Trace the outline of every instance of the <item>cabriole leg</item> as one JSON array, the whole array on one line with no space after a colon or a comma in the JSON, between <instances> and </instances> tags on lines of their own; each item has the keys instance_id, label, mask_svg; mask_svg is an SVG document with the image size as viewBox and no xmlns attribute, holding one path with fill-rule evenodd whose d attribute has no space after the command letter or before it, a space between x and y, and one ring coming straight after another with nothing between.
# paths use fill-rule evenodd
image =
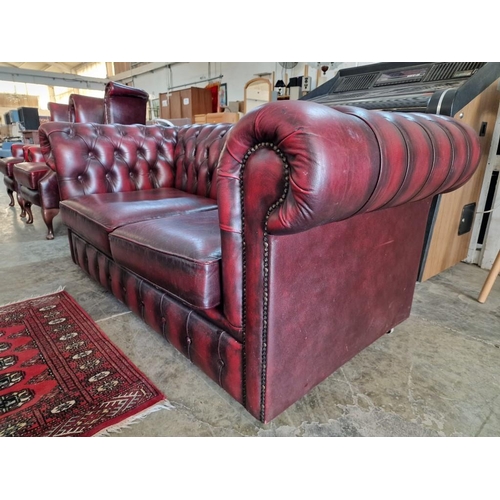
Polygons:
<instances>
[{"instance_id":1,"label":"cabriole leg","mask_svg":"<svg viewBox=\"0 0 500 500\"><path fill-rule=\"evenodd\" d=\"M54 239L53 228L53 221L54 217L58 214L59 210L60 209L54 208L50 209L42 209L42 216L48 230L47 234L46 239L50 240Z\"/></svg>"},{"instance_id":2,"label":"cabriole leg","mask_svg":"<svg viewBox=\"0 0 500 500\"><path fill-rule=\"evenodd\" d=\"M7 193L10 199L9 207L13 207L15 203L14 202L13 191L11 189L7 188Z\"/></svg>"}]
</instances>

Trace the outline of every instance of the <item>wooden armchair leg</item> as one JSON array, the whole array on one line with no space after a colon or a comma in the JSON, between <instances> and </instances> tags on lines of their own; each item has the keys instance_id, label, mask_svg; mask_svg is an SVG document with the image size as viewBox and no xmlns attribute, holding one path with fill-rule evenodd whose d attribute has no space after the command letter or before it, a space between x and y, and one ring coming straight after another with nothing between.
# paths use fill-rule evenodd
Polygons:
<instances>
[{"instance_id":1,"label":"wooden armchair leg","mask_svg":"<svg viewBox=\"0 0 500 500\"><path fill-rule=\"evenodd\" d=\"M15 203L14 204L14 200L13 191L11 189L7 188L7 193L10 199L9 207L13 207Z\"/></svg>"},{"instance_id":2,"label":"wooden armchair leg","mask_svg":"<svg viewBox=\"0 0 500 500\"><path fill-rule=\"evenodd\" d=\"M53 226L53 221L54 217L58 214L59 210L60 209L54 208L52 209L42 209L42 216L48 230L47 234L46 239L50 240L54 239Z\"/></svg>"},{"instance_id":3,"label":"wooden armchair leg","mask_svg":"<svg viewBox=\"0 0 500 500\"><path fill-rule=\"evenodd\" d=\"M27 218L26 223L28 224L32 224L33 222L33 215L31 207L32 206L31 202L30 202L23 200L23 207L25 211Z\"/></svg>"},{"instance_id":4,"label":"wooden armchair leg","mask_svg":"<svg viewBox=\"0 0 500 500\"><path fill-rule=\"evenodd\" d=\"M23 218L25 218L27 214L26 215L26 210L25 203L21 196L20 196L18 192L16 192L16 195L17 201L21 209L20 217Z\"/></svg>"},{"instance_id":5,"label":"wooden armchair leg","mask_svg":"<svg viewBox=\"0 0 500 500\"><path fill-rule=\"evenodd\" d=\"M484 303L486 300L500 271L500 251L499 251L492 267L489 273L481 291L478 300L480 303Z\"/></svg>"}]
</instances>

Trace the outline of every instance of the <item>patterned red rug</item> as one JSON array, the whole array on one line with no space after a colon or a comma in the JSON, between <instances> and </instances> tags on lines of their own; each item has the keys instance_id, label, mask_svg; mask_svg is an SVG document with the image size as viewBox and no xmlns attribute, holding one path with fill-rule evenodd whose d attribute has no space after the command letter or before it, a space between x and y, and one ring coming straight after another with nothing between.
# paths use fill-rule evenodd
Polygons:
<instances>
[{"instance_id":1,"label":"patterned red rug","mask_svg":"<svg viewBox=\"0 0 500 500\"><path fill-rule=\"evenodd\" d=\"M89 436L105 434L159 409L171 407L161 392L147 379L105 335L91 318L66 291L61 292L0 307L0 436Z\"/></svg>"}]
</instances>

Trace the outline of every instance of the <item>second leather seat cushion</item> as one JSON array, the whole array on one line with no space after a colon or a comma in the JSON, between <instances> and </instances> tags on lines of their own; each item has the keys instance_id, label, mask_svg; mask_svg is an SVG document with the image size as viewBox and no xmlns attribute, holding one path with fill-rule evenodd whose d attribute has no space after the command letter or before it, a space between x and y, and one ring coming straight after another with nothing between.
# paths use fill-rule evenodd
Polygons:
<instances>
[{"instance_id":1,"label":"second leather seat cushion","mask_svg":"<svg viewBox=\"0 0 500 500\"><path fill-rule=\"evenodd\" d=\"M220 302L220 268L221 246L218 211L214 210L201 213L195 213L142 222L125 226L113 232L110 236L111 249L113 258L117 263L158 286L196 308L207 309L217 306Z\"/></svg>"},{"instance_id":2,"label":"second leather seat cushion","mask_svg":"<svg viewBox=\"0 0 500 500\"><path fill-rule=\"evenodd\" d=\"M13 168L15 164L19 163L24 162L24 158L10 157L6 157L8 158L4 158L0 159L0 173L1 173L8 177L13 178Z\"/></svg>"},{"instance_id":3,"label":"second leather seat cushion","mask_svg":"<svg viewBox=\"0 0 500 500\"><path fill-rule=\"evenodd\" d=\"M111 256L111 250L109 244L109 234L117 228L137 222L176 215L183 213L198 212L216 209L217 205L212 199L190 194L174 188L159 188L150 190L85 195L71 200L62 201L60 205L62 221L68 228L81 236L98 249Z\"/></svg>"},{"instance_id":4,"label":"second leather seat cushion","mask_svg":"<svg viewBox=\"0 0 500 500\"><path fill-rule=\"evenodd\" d=\"M14 165L14 177L19 184L33 190L37 190L39 180L46 175L50 168L43 162L22 162Z\"/></svg>"}]
</instances>

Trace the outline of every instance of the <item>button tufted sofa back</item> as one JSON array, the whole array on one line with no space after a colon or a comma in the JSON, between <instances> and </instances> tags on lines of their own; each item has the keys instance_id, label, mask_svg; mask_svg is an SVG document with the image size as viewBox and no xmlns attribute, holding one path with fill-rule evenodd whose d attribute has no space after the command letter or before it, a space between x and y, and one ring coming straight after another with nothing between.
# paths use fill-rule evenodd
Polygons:
<instances>
[{"instance_id":1,"label":"button tufted sofa back","mask_svg":"<svg viewBox=\"0 0 500 500\"><path fill-rule=\"evenodd\" d=\"M197 125L178 128L178 135L174 152L175 187L186 192L215 199L217 198L217 168L220 154L226 141L226 134L232 125L228 124L208 124L206 125Z\"/></svg>"},{"instance_id":2,"label":"button tufted sofa back","mask_svg":"<svg viewBox=\"0 0 500 500\"><path fill-rule=\"evenodd\" d=\"M216 169L219 156L225 142L225 135L231 124L217 124L197 125L179 128L156 125L130 125L50 122L42 124L39 130L42 152L49 166L58 173L58 182L62 200L89 194L143 190L164 187L174 187L190 193L216 199Z\"/></svg>"}]
</instances>

